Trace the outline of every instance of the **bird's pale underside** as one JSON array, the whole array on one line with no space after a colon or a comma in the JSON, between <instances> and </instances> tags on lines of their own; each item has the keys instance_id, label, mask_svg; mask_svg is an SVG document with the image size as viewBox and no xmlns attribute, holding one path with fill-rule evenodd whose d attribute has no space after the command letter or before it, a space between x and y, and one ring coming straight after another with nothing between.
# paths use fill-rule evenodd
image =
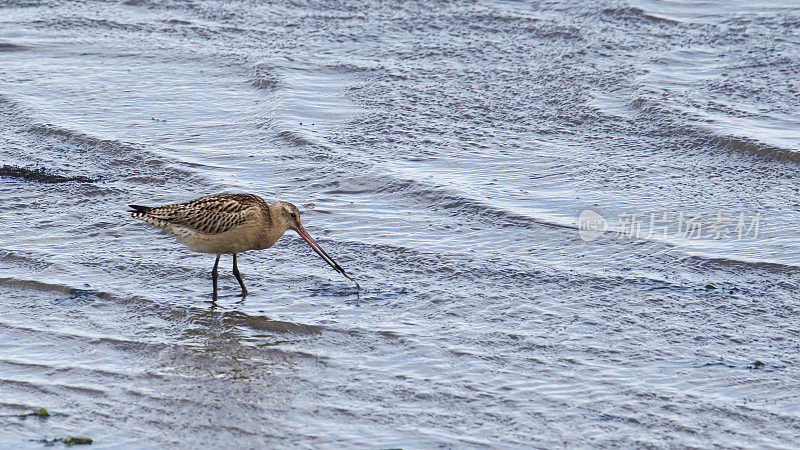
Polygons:
<instances>
[{"instance_id":1,"label":"bird's pale underside","mask_svg":"<svg viewBox=\"0 0 800 450\"><path fill-rule=\"evenodd\" d=\"M217 259L212 274L215 300L217 292L217 268L221 254L233 254L233 271L242 288L242 296L246 295L247 291L238 270L236 255L244 251L270 248L289 229L294 230L335 270L354 282L359 290L359 285L318 245L305 230L299 221L299 210L291 203L279 201L269 204L258 196L251 194L234 194L225 193L209 195L182 203L153 207L131 205L131 216L144 221L173 235L191 250L197 252L217 254Z\"/></svg>"}]
</instances>

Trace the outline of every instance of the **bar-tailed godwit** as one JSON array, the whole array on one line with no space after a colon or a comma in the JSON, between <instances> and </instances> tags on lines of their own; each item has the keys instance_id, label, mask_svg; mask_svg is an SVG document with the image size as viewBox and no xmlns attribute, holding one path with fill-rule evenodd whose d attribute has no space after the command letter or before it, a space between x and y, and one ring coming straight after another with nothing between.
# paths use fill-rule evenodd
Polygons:
<instances>
[{"instance_id":1,"label":"bar-tailed godwit","mask_svg":"<svg viewBox=\"0 0 800 450\"><path fill-rule=\"evenodd\" d=\"M206 196L182 203L153 207L131 205L131 216L144 221L173 235L191 250L197 252L216 254L217 256L212 272L213 290L213 299L217 297L218 264L222 254L233 254L233 272L242 289L241 297L248 294L237 266L237 254L249 250L259 250L271 247L289 229L296 231L309 245L313 250L335 270L354 282L358 291L361 287L330 257L308 233L300 223L300 214L297 206L280 200L269 204L258 196L250 194L240 194L221 193Z\"/></svg>"}]
</instances>

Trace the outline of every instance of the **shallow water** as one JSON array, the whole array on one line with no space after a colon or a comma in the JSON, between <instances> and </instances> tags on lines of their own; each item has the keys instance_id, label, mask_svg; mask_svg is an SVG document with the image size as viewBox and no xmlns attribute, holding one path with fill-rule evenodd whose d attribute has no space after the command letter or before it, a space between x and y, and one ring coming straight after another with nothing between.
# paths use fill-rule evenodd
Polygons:
<instances>
[{"instance_id":1,"label":"shallow water","mask_svg":"<svg viewBox=\"0 0 800 450\"><path fill-rule=\"evenodd\" d=\"M92 437L96 447L242 447L484 447L667 446L794 447L800 439L798 309L800 192L800 3L707 1L553 2L297 2L275 5L252 2L21 2L0 2L0 321L0 439L5 447L41 447L39 440L72 434ZM360 297L291 232L271 250L242 254L239 265L251 294L242 302L225 257L218 304L209 304L213 257L190 253L170 238L127 216L125 205L170 203L220 191L249 192L298 204L308 231L365 287ZM589 235L579 215L589 209L605 221L607 232ZM47 419L16 416L42 406L57 414Z\"/></svg>"}]
</instances>

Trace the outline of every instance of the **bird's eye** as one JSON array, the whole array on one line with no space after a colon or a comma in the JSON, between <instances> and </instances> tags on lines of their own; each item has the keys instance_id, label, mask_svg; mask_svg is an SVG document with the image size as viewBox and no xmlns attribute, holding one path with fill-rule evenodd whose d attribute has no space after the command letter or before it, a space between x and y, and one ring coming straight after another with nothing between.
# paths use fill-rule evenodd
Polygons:
<instances>
[{"instance_id":1,"label":"bird's eye","mask_svg":"<svg viewBox=\"0 0 800 450\"><path fill-rule=\"evenodd\" d=\"M296 214L294 213L290 213L290 216L295 219L297 218Z\"/></svg>"}]
</instances>

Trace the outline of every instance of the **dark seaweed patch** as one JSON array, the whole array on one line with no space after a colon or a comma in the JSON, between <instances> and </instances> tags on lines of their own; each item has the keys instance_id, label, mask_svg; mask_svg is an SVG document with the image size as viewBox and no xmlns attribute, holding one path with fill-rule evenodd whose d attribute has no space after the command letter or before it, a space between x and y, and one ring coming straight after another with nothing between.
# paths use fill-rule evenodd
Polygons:
<instances>
[{"instance_id":1,"label":"dark seaweed patch","mask_svg":"<svg viewBox=\"0 0 800 450\"><path fill-rule=\"evenodd\" d=\"M46 168L40 168L30 169L8 165L3 165L0 169L0 176L16 178L43 183L81 182L96 182L100 179L81 176L64 176L48 172Z\"/></svg>"},{"instance_id":2,"label":"dark seaweed patch","mask_svg":"<svg viewBox=\"0 0 800 450\"><path fill-rule=\"evenodd\" d=\"M19 414L19 417L24 418L31 416L46 418L46 417L50 417L51 415L47 410L46 408L42 407L32 412Z\"/></svg>"},{"instance_id":3,"label":"dark seaweed patch","mask_svg":"<svg viewBox=\"0 0 800 450\"><path fill-rule=\"evenodd\" d=\"M35 441L45 444L45 446L53 446L55 443L60 442L64 443L68 447L75 445L91 445L94 441L90 438L84 437L70 436L60 438L55 438L50 440L46 439L42 439Z\"/></svg>"},{"instance_id":4,"label":"dark seaweed patch","mask_svg":"<svg viewBox=\"0 0 800 450\"><path fill-rule=\"evenodd\" d=\"M766 364L759 360L757 360L747 366L750 369L760 369L764 367L765 365Z\"/></svg>"}]
</instances>

